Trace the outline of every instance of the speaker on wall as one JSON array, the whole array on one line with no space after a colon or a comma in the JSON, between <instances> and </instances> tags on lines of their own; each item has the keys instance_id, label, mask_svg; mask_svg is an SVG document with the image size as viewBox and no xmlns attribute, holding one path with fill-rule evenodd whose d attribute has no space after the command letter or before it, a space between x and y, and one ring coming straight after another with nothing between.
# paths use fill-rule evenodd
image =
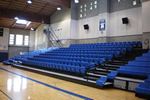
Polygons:
<instances>
[{"instance_id":1,"label":"speaker on wall","mask_svg":"<svg viewBox=\"0 0 150 100\"><path fill-rule=\"evenodd\" d=\"M122 17L122 23L124 24L128 24L129 22L129 21L128 17L124 17L123 19Z\"/></svg>"},{"instance_id":2,"label":"speaker on wall","mask_svg":"<svg viewBox=\"0 0 150 100\"><path fill-rule=\"evenodd\" d=\"M89 25L87 24L85 24L84 27L85 30L89 30Z\"/></svg>"}]
</instances>

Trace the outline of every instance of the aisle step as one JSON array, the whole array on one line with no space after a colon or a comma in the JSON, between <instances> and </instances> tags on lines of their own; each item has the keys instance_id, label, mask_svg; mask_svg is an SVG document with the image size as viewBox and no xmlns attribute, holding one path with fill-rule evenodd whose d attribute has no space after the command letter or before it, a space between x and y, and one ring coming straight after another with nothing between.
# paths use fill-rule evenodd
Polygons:
<instances>
[{"instance_id":1,"label":"aisle step","mask_svg":"<svg viewBox=\"0 0 150 100\"><path fill-rule=\"evenodd\" d=\"M92 73L87 73L87 76L98 77L98 78L102 76L106 76L104 75L103 75Z\"/></svg>"},{"instance_id":2,"label":"aisle step","mask_svg":"<svg viewBox=\"0 0 150 100\"><path fill-rule=\"evenodd\" d=\"M111 71L113 70L117 70L119 68L107 67L103 67L103 69L107 69Z\"/></svg>"},{"instance_id":3,"label":"aisle step","mask_svg":"<svg viewBox=\"0 0 150 100\"><path fill-rule=\"evenodd\" d=\"M115 65L109 64L104 64L106 65L104 66L111 67L119 68L120 65L117 65L113 64Z\"/></svg>"},{"instance_id":4,"label":"aisle step","mask_svg":"<svg viewBox=\"0 0 150 100\"><path fill-rule=\"evenodd\" d=\"M108 72L107 73L111 71L112 70L109 70L105 68L97 68L94 70L104 72Z\"/></svg>"},{"instance_id":5,"label":"aisle step","mask_svg":"<svg viewBox=\"0 0 150 100\"><path fill-rule=\"evenodd\" d=\"M106 72L104 72L96 71L92 73L96 74L105 75L109 74Z\"/></svg>"},{"instance_id":6,"label":"aisle step","mask_svg":"<svg viewBox=\"0 0 150 100\"><path fill-rule=\"evenodd\" d=\"M86 78L84 79L95 81L99 79L100 78L89 76L87 76L83 78Z\"/></svg>"}]
</instances>

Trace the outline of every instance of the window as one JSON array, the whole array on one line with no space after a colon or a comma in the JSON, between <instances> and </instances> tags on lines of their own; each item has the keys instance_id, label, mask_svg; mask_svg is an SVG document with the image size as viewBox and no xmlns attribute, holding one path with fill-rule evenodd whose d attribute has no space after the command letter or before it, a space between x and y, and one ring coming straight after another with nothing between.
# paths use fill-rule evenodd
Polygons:
<instances>
[{"instance_id":1,"label":"window","mask_svg":"<svg viewBox=\"0 0 150 100\"><path fill-rule=\"evenodd\" d=\"M94 6L96 10L97 6L97 5Z\"/></svg>"},{"instance_id":2,"label":"window","mask_svg":"<svg viewBox=\"0 0 150 100\"><path fill-rule=\"evenodd\" d=\"M85 3L84 8L85 13L87 10L87 5Z\"/></svg>"},{"instance_id":3,"label":"window","mask_svg":"<svg viewBox=\"0 0 150 100\"><path fill-rule=\"evenodd\" d=\"M90 6L90 10L94 9L93 8L93 3L91 1Z\"/></svg>"},{"instance_id":4,"label":"window","mask_svg":"<svg viewBox=\"0 0 150 100\"><path fill-rule=\"evenodd\" d=\"M97 1L94 1L94 7L96 10L97 6Z\"/></svg>"},{"instance_id":5,"label":"window","mask_svg":"<svg viewBox=\"0 0 150 100\"><path fill-rule=\"evenodd\" d=\"M84 17L83 16L82 14L83 12L83 6L81 4L80 9L80 18Z\"/></svg>"},{"instance_id":6,"label":"window","mask_svg":"<svg viewBox=\"0 0 150 100\"><path fill-rule=\"evenodd\" d=\"M24 36L24 45L27 46L29 45L29 36Z\"/></svg>"},{"instance_id":7,"label":"window","mask_svg":"<svg viewBox=\"0 0 150 100\"><path fill-rule=\"evenodd\" d=\"M81 19L83 17L81 13L80 16Z\"/></svg>"},{"instance_id":8,"label":"window","mask_svg":"<svg viewBox=\"0 0 150 100\"><path fill-rule=\"evenodd\" d=\"M23 35L16 35L16 43L15 41L16 45L23 45Z\"/></svg>"},{"instance_id":9,"label":"window","mask_svg":"<svg viewBox=\"0 0 150 100\"><path fill-rule=\"evenodd\" d=\"M91 10L94 8L91 6L90 9Z\"/></svg>"},{"instance_id":10,"label":"window","mask_svg":"<svg viewBox=\"0 0 150 100\"><path fill-rule=\"evenodd\" d=\"M85 12L84 17L86 17L86 13Z\"/></svg>"},{"instance_id":11,"label":"window","mask_svg":"<svg viewBox=\"0 0 150 100\"><path fill-rule=\"evenodd\" d=\"M13 45L22 46L29 46L29 35L13 34L10 34L9 41L9 45Z\"/></svg>"},{"instance_id":12,"label":"window","mask_svg":"<svg viewBox=\"0 0 150 100\"><path fill-rule=\"evenodd\" d=\"M9 43L10 45L14 45L15 34L14 36L14 34L10 34Z\"/></svg>"},{"instance_id":13,"label":"window","mask_svg":"<svg viewBox=\"0 0 150 100\"><path fill-rule=\"evenodd\" d=\"M87 10L85 7L84 9L85 13Z\"/></svg>"},{"instance_id":14,"label":"window","mask_svg":"<svg viewBox=\"0 0 150 100\"><path fill-rule=\"evenodd\" d=\"M86 17L87 5L88 4L83 4L85 5L81 5L80 8L80 18Z\"/></svg>"},{"instance_id":15,"label":"window","mask_svg":"<svg viewBox=\"0 0 150 100\"><path fill-rule=\"evenodd\" d=\"M94 4L97 5L97 1L94 1Z\"/></svg>"}]
</instances>

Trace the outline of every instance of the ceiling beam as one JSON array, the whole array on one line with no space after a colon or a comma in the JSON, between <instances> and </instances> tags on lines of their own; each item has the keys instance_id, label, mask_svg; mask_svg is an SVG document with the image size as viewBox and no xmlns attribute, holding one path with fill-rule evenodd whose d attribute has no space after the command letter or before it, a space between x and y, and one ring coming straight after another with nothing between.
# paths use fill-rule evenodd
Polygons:
<instances>
[{"instance_id":1,"label":"ceiling beam","mask_svg":"<svg viewBox=\"0 0 150 100\"><path fill-rule=\"evenodd\" d=\"M41 1L49 3L53 5L60 6L66 8L70 8L70 1L72 0L41 0Z\"/></svg>"},{"instance_id":2,"label":"ceiling beam","mask_svg":"<svg viewBox=\"0 0 150 100\"><path fill-rule=\"evenodd\" d=\"M10 27L14 27L14 26L16 22L15 20L12 24L11 26L10 24Z\"/></svg>"},{"instance_id":3,"label":"ceiling beam","mask_svg":"<svg viewBox=\"0 0 150 100\"><path fill-rule=\"evenodd\" d=\"M7 7L8 8L10 8L14 0L11 0Z\"/></svg>"},{"instance_id":4,"label":"ceiling beam","mask_svg":"<svg viewBox=\"0 0 150 100\"><path fill-rule=\"evenodd\" d=\"M8 28L19 29L23 29L25 28L16 27L12 27L4 25L0 25L0 27ZM29 30L31 29L27 29L25 30Z\"/></svg>"},{"instance_id":5,"label":"ceiling beam","mask_svg":"<svg viewBox=\"0 0 150 100\"><path fill-rule=\"evenodd\" d=\"M49 3L47 3L40 9L41 10L37 12L40 13L41 13L43 9L47 6L48 6Z\"/></svg>"},{"instance_id":6,"label":"ceiling beam","mask_svg":"<svg viewBox=\"0 0 150 100\"><path fill-rule=\"evenodd\" d=\"M14 17L18 17L22 19L29 20L27 21L42 23L46 24L50 24L50 16L35 14L37 13L32 13L20 11L8 9L4 8L6 9L3 8L0 8L0 17L3 17L13 19Z\"/></svg>"}]
</instances>

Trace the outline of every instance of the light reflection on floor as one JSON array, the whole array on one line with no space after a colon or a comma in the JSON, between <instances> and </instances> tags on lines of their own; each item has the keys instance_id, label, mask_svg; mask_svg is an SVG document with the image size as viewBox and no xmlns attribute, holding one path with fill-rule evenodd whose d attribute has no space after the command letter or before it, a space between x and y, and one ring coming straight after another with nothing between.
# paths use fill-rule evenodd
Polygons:
<instances>
[{"instance_id":1,"label":"light reflection on floor","mask_svg":"<svg viewBox=\"0 0 150 100\"><path fill-rule=\"evenodd\" d=\"M16 92L20 92L26 89L27 87L27 79L19 77L19 76L14 77L16 78L9 78L7 81L7 88L8 92L12 92L12 91Z\"/></svg>"},{"instance_id":2,"label":"light reflection on floor","mask_svg":"<svg viewBox=\"0 0 150 100\"><path fill-rule=\"evenodd\" d=\"M29 78L26 78L19 76L16 75L3 70L0 70L0 90L2 90L2 91L0 95L0 100L61 100L59 99L64 100L84 100L80 98L69 94L67 93L62 92L48 87L28 79ZM11 99L8 98L10 97ZM19 74L21 74L20 72Z\"/></svg>"}]
</instances>

